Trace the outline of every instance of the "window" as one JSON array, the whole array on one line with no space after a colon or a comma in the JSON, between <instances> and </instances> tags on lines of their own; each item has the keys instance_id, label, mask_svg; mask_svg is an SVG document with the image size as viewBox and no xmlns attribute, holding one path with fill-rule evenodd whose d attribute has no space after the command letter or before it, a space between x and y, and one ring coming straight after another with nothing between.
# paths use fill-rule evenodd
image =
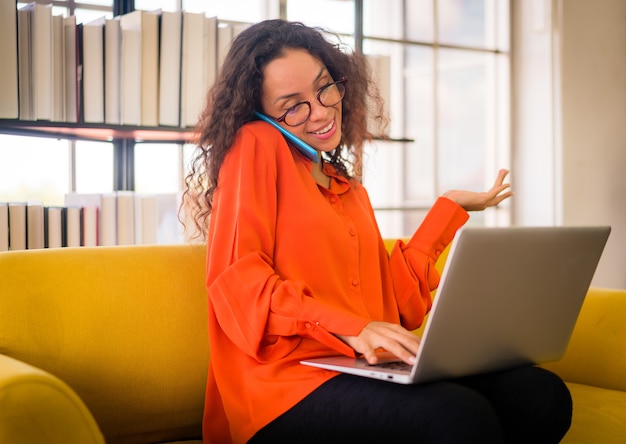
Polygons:
<instances>
[{"instance_id":1,"label":"window","mask_svg":"<svg viewBox=\"0 0 626 444\"><path fill-rule=\"evenodd\" d=\"M376 72L391 120L387 135L399 141L387 142L375 141L365 149L363 179L374 205L383 237L410 236L437 196L451 188L483 190L491 186L500 167L509 167L508 0L364 0L362 4L362 52L369 57ZM348 44L355 31L355 17L358 1L326 0L312 8L304 2L289 0L287 4L288 19L324 26L346 35ZM501 208L473 214L470 223L484 225L506 224L509 218L506 202Z\"/></svg>"}]
</instances>

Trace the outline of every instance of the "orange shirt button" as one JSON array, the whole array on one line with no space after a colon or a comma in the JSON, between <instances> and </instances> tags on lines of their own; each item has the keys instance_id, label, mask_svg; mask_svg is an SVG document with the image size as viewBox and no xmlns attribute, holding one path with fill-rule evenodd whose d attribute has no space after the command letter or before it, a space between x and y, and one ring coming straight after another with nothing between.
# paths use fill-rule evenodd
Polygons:
<instances>
[{"instance_id":1,"label":"orange shirt button","mask_svg":"<svg viewBox=\"0 0 626 444\"><path fill-rule=\"evenodd\" d=\"M359 285L359 281L357 279L353 279L352 281L352 285L354 286L358 286Z\"/></svg>"},{"instance_id":2,"label":"orange shirt button","mask_svg":"<svg viewBox=\"0 0 626 444\"><path fill-rule=\"evenodd\" d=\"M330 197L329 201L332 203L336 203L337 202L337 198L335 196L331 196L333 197Z\"/></svg>"},{"instance_id":3,"label":"orange shirt button","mask_svg":"<svg viewBox=\"0 0 626 444\"><path fill-rule=\"evenodd\" d=\"M310 322L306 322L305 325L306 328L308 329L312 328L312 324Z\"/></svg>"},{"instance_id":4,"label":"orange shirt button","mask_svg":"<svg viewBox=\"0 0 626 444\"><path fill-rule=\"evenodd\" d=\"M356 230L353 228L352 227L349 231L349 234L352 236L356 236Z\"/></svg>"}]
</instances>

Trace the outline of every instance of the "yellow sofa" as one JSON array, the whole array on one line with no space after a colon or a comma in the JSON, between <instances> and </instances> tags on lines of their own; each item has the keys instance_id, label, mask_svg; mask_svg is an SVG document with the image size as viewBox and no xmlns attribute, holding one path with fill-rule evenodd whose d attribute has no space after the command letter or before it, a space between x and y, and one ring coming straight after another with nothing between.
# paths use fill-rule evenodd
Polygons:
<instances>
[{"instance_id":1,"label":"yellow sofa","mask_svg":"<svg viewBox=\"0 0 626 444\"><path fill-rule=\"evenodd\" d=\"M63 444L201 442L201 422L209 351L207 338L204 278L205 250L203 246L177 245L49 249L0 253L0 443L58 443ZM561 375L571 388L575 407L573 425L564 443L626 443L626 358L623 354L626 334L626 290L591 289L589 293L566 355L561 361L546 366Z\"/></svg>"},{"instance_id":2,"label":"yellow sofa","mask_svg":"<svg viewBox=\"0 0 626 444\"><path fill-rule=\"evenodd\" d=\"M0 254L0 444L55 444L201 442L201 423L209 352L206 321L206 295L204 279L205 250L204 246L173 246L87 247L6 252Z\"/></svg>"}]
</instances>

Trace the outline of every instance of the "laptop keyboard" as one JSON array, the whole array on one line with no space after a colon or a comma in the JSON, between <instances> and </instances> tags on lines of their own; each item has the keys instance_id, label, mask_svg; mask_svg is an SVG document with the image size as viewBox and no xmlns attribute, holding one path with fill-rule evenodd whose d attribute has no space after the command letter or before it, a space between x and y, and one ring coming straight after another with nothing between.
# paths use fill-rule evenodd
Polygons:
<instances>
[{"instance_id":1,"label":"laptop keyboard","mask_svg":"<svg viewBox=\"0 0 626 444\"><path fill-rule=\"evenodd\" d=\"M410 371L412 368L412 366L402 361L388 361L390 362L385 362L374 364L368 364L369 367L374 367L386 369L406 371Z\"/></svg>"}]
</instances>

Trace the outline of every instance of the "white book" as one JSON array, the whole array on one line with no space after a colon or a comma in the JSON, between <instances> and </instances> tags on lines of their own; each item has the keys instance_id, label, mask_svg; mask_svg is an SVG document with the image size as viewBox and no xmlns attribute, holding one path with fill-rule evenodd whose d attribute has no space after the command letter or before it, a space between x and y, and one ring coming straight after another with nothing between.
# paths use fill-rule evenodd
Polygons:
<instances>
[{"instance_id":1,"label":"white book","mask_svg":"<svg viewBox=\"0 0 626 444\"><path fill-rule=\"evenodd\" d=\"M60 248L64 246L64 226L66 214L64 207L47 207L44 209L45 221L45 248Z\"/></svg>"},{"instance_id":2,"label":"white book","mask_svg":"<svg viewBox=\"0 0 626 444\"><path fill-rule=\"evenodd\" d=\"M30 11L25 9L21 9L17 11L18 43L18 71L19 111L19 119L24 120L34 120L33 101L32 62L31 49L31 34Z\"/></svg>"},{"instance_id":3,"label":"white book","mask_svg":"<svg viewBox=\"0 0 626 444\"><path fill-rule=\"evenodd\" d=\"M9 211L7 202L0 202L0 252L9 250Z\"/></svg>"},{"instance_id":4,"label":"white book","mask_svg":"<svg viewBox=\"0 0 626 444\"><path fill-rule=\"evenodd\" d=\"M81 236L82 230L81 223L82 215L81 211L81 207L77 206L70 206L66 208L66 247L81 247Z\"/></svg>"},{"instance_id":5,"label":"white book","mask_svg":"<svg viewBox=\"0 0 626 444\"><path fill-rule=\"evenodd\" d=\"M220 70L226 56L230 48L233 39L235 34L234 26L232 24L224 23L219 23L218 28L218 38L217 40L218 44L217 55L218 71Z\"/></svg>"},{"instance_id":6,"label":"white book","mask_svg":"<svg viewBox=\"0 0 626 444\"><path fill-rule=\"evenodd\" d=\"M117 199L116 194L112 193L102 194L101 200L99 225L100 225L99 245L108 246L117 245Z\"/></svg>"},{"instance_id":7,"label":"white book","mask_svg":"<svg viewBox=\"0 0 626 444\"><path fill-rule=\"evenodd\" d=\"M9 250L13 251L18 250L25 250L27 247L27 204L24 202L9 202Z\"/></svg>"},{"instance_id":8,"label":"white book","mask_svg":"<svg viewBox=\"0 0 626 444\"><path fill-rule=\"evenodd\" d=\"M367 55L366 58L372 72L372 79L377 85L386 110L390 109L389 107L391 95L391 58L386 55ZM368 131L375 136L384 136L384 130L371 116L368 120Z\"/></svg>"},{"instance_id":9,"label":"white book","mask_svg":"<svg viewBox=\"0 0 626 444\"><path fill-rule=\"evenodd\" d=\"M135 242L139 244L158 244L158 226L159 222L158 199L156 195L146 195L141 197L140 202L140 224L139 235Z\"/></svg>"},{"instance_id":10,"label":"white book","mask_svg":"<svg viewBox=\"0 0 626 444\"><path fill-rule=\"evenodd\" d=\"M83 111L84 121L90 123L104 123L104 31L105 17L83 24L82 34L83 36L83 71Z\"/></svg>"},{"instance_id":11,"label":"white book","mask_svg":"<svg viewBox=\"0 0 626 444\"><path fill-rule=\"evenodd\" d=\"M192 127L196 125L204 100L206 88L206 65L205 34L206 28L205 15L201 13L183 12L182 58L181 75L181 127Z\"/></svg>"},{"instance_id":12,"label":"white book","mask_svg":"<svg viewBox=\"0 0 626 444\"><path fill-rule=\"evenodd\" d=\"M205 29L205 55L206 61L205 76L205 89L207 90L212 87L216 79L218 71L218 21L217 17L207 17L205 21L206 26Z\"/></svg>"},{"instance_id":13,"label":"white book","mask_svg":"<svg viewBox=\"0 0 626 444\"><path fill-rule=\"evenodd\" d=\"M73 192L65 195L65 207L77 207L81 208L81 245L86 246L95 246L100 245L100 208L102 204L102 194L98 193L79 193Z\"/></svg>"},{"instance_id":14,"label":"white book","mask_svg":"<svg viewBox=\"0 0 626 444\"><path fill-rule=\"evenodd\" d=\"M158 82L159 60L159 19L160 11L149 11L137 10L121 16L122 44L122 81L122 124L153 126L158 126L158 98L159 86ZM135 92L133 88L139 88Z\"/></svg>"},{"instance_id":15,"label":"white book","mask_svg":"<svg viewBox=\"0 0 626 444\"><path fill-rule=\"evenodd\" d=\"M121 124L139 126L141 123L141 97L142 89L141 82L142 56L141 11L135 11L131 13L122 15L120 20L121 32L121 73L120 77L121 89Z\"/></svg>"},{"instance_id":16,"label":"white book","mask_svg":"<svg viewBox=\"0 0 626 444\"><path fill-rule=\"evenodd\" d=\"M142 47L141 51L142 57L141 78L141 126L158 126L159 108L159 25L161 10L155 11L139 11L143 13L142 24Z\"/></svg>"},{"instance_id":17,"label":"white book","mask_svg":"<svg viewBox=\"0 0 626 444\"><path fill-rule=\"evenodd\" d=\"M104 89L105 95L105 123L110 124L120 124L121 120L120 95L121 87L120 82L121 38L120 17L106 20L105 27L105 85Z\"/></svg>"},{"instance_id":18,"label":"white book","mask_svg":"<svg viewBox=\"0 0 626 444\"><path fill-rule=\"evenodd\" d=\"M233 30L231 42L232 45L232 40L233 40L242 32L251 26L250 24L244 23L238 23L233 25Z\"/></svg>"},{"instance_id":19,"label":"white book","mask_svg":"<svg viewBox=\"0 0 626 444\"><path fill-rule=\"evenodd\" d=\"M182 38L182 11L172 12L163 11L161 15L161 33L159 83L159 125L168 126L179 126L180 122L180 96L181 74Z\"/></svg>"},{"instance_id":20,"label":"white book","mask_svg":"<svg viewBox=\"0 0 626 444\"><path fill-rule=\"evenodd\" d=\"M158 221L157 244L178 244L186 242L185 235L182 224L179 219L179 215L178 210L181 203L181 193L165 193L156 195L158 208Z\"/></svg>"},{"instance_id":21,"label":"white book","mask_svg":"<svg viewBox=\"0 0 626 444\"><path fill-rule=\"evenodd\" d=\"M17 119L19 115L18 84L18 57L17 24L17 15L15 3L10 1L0 1L0 60L2 60L3 65L0 71L0 101L0 118L11 119ZM0 252L4 244L0 238ZM0 236L2 232L0 226Z\"/></svg>"},{"instance_id":22,"label":"white book","mask_svg":"<svg viewBox=\"0 0 626 444\"><path fill-rule=\"evenodd\" d=\"M83 246L92 247L100 245L99 234L99 206L84 206L81 210L81 225L82 229L81 236L81 245Z\"/></svg>"},{"instance_id":23,"label":"white book","mask_svg":"<svg viewBox=\"0 0 626 444\"><path fill-rule=\"evenodd\" d=\"M117 245L131 245L135 243L135 224L134 215L135 211L134 202L135 198L133 192L119 191L116 193L117 203Z\"/></svg>"},{"instance_id":24,"label":"white book","mask_svg":"<svg viewBox=\"0 0 626 444\"><path fill-rule=\"evenodd\" d=\"M79 121L80 113L80 95L82 75L82 67L79 49L79 35L82 25L78 25L75 16L64 18L64 76L65 80L64 87L64 118L66 122L75 123Z\"/></svg>"},{"instance_id":25,"label":"white book","mask_svg":"<svg viewBox=\"0 0 626 444\"><path fill-rule=\"evenodd\" d=\"M34 115L36 120L52 120L53 114L53 79L52 44L53 40L52 35L52 6L36 3L31 3L24 8L31 11L31 32L32 66L33 97Z\"/></svg>"},{"instance_id":26,"label":"white book","mask_svg":"<svg viewBox=\"0 0 626 444\"><path fill-rule=\"evenodd\" d=\"M45 247L44 220L44 208L42 202L29 202L27 205L27 249L41 249Z\"/></svg>"},{"instance_id":27,"label":"white book","mask_svg":"<svg viewBox=\"0 0 626 444\"><path fill-rule=\"evenodd\" d=\"M65 76L64 69L65 65L64 58L64 17L61 15L52 15L52 52L53 74L52 78L53 84L53 104L52 121L59 122L65 121L65 113L64 108L65 94L64 90Z\"/></svg>"}]
</instances>

